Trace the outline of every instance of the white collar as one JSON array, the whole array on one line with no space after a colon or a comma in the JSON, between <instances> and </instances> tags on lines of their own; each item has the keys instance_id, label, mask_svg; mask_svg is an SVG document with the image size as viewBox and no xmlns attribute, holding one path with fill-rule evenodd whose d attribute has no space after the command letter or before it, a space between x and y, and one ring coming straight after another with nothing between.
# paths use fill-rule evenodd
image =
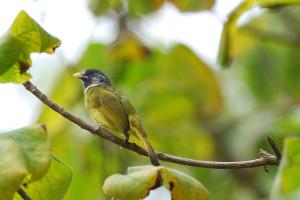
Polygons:
<instances>
[{"instance_id":1,"label":"white collar","mask_svg":"<svg viewBox=\"0 0 300 200\"><path fill-rule=\"evenodd\" d=\"M92 84L87 87L84 91L85 94L89 89L93 87L100 86L100 84L98 83L94 84Z\"/></svg>"}]
</instances>

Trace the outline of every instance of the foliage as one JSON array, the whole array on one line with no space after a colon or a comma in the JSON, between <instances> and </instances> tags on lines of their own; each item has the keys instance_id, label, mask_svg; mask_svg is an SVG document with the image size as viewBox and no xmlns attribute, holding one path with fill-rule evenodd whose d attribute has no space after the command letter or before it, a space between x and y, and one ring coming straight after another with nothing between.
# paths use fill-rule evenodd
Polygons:
<instances>
[{"instance_id":1,"label":"foliage","mask_svg":"<svg viewBox=\"0 0 300 200\"><path fill-rule=\"evenodd\" d=\"M0 135L1 149L0 154L1 152L0 179L0 197L4 200L12 199L14 193L19 185L23 182L24 178L26 178L33 181L42 177L46 173L51 161L50 150L48 138L46 133L41 124L36 126L19 129L8 133L4 133Z\"/></svg>"},{"instance_id":2,"label":"foliage","mask_svg":"<svg viewBox=\"0 0 300 200\"><path fill-rule=\"evenodd\" d=\"M106 179L103 187L104 193L116 199L133 200L145 198L149 194L150 190L162 186L166 187L170 190L172 199L177 200L182 200L187 199L194 200L207 200L209 195L206 189L202 184L193 178L179 171L172 169L160 166L161 167L147 166L141 166L137 167L132 167L128 168L128 175L115 174L111 176Z\"/></svg>"},{"instance_id":3,"label":"foliage","mask_svg":"<svg viewBox=\"0 0 300 200\"><path fill-rule=\"evenodd\" d=\"M288 138L285 140L284 157L284 158L281 163L272 191L272 199L276 200L278 199L279 200L283 199L288 200L299 199L300 195L300 178L299 169L298 171L300 164L300 142L299 138Z\"/></svg>"},{"instance_id":4,"label":"foliage","mask_svg":"<svg viewBox=\"0 0 300 200\"><path fill-rule=\"evenodd\" d=\"M24 190L32 199L41 200L59 200L63 199L70 185L72 178L72 172L71 167L67 165L55 157L52 157L51 163L47 172L42 178L37 181L33 182L25 187L24 186ZM17 195L15 195L14 200L18 199L22 199Z\"/></svg>"},{"instance_id":5,"label":"foliage","mask_svg":"<svg viewBox=\"0 0 300 200\"><path fill-rule=\"evenodd\" d=\"M71 180L72 174L69 167L64 164L56 158L51 159L50 146L49 139L44 125L39 124L34 126L19 129L5 133L0 134L0 156L1 160L0 169L0 199L2 200L18 199L18 196L13 197L17 189L23 185L30 196L35 199L46 199L46 195L50 199L55 200L62 199L68 187ZM61 173L58 178L59 172Z\"/></svg>"},{"instance_id":6,"label":"foliage","mask_svg":"<svg viewBox=\"0 0 300 200\"><path fill-rule=\"evenodd\" d=\"M50 35L25 12L21 11L16 18L11 26L9 30L5 35L0 38L0 83L13 82L18 83L22 83L29 79L30 79L30 74L26 73L32 63L29 55L33 52L40 52L53 53L55 49L60 45L60 41L56 38Z\"/></svg>"},{"instance_id":7,"label":"foliage","mask_svg":"<svg viewBox=\"0 0 300 200\"><path fill-rule=\"evenodd\" d=\"M115 41L109 44L103 44L98 41L89 41L86 45L86 49L74 65L66 67L53 84L50 96L54 101L81 117L88 120L84 107L82 85L72 77L73 73L88 67L101 69L110 77L113 85L129 97L141 117L151 143L157 150L185 157L207 160L243 160L257 156L259 148L268 149L264 137L269 134L284 148L283 157L278 172L276 167L269 167L270 173L266 174L263 169L255 169L240 171L228 171L188 167L166 163L161 167L128 167L147 163L148 160L94 137L67 121L47 107L43 107L37 121L47 124L51 134L53 153L72 166L74 173L72 183L65 199L104 199L108 196L123 199L135 199L145 197L156 184L160 173L161 177L160 183L170 190L174 199L192 199L196 193L198 198L208 199L208 190L212 199L230 200L235 199L267 199L273 184L271 198L277 200L285 199L294 200L299 198L298 158L299 146L300 115L299 102L300 94L299 64L300 49L299 0L245 0L232 11L224 25L219 51L219 61L221 65L229 68L225 70L216 70L196 55L191 48L183 44L174 44L168 48L156 45L148 46L139 36L139 31L133 27L143 22L143 18L163 7L166 1L156 0L150 1L90 0L89 6L95 17L104 15L115 20L119 27L119 33ZM51 155L47 136L41 126L33 126L0 135L0 196L6 199L21 199L15 192L20 185L33 199L62 199L71 182L72 174L70 167ZM60 44L59 40L49 34L22 10L7 33L0 40L0 82L22 83L31 78L27 71L31 65L30 53L35 52L53 53ZM182 12L197 12L213 7L214 0L168 0ZM259 14L249 17L247 21L240 22L241 17L255 7L263 9ZM282 145L285 136L297 136L287 139ZM127 175L118 174L128 169ZM201 180L204 186L196 180ZM133 139L132 142L141 143ZM192 176L187 176L183 171Z\"/></svg>"},{"instance_id":8,"label":"foliage","mask_svg":"<svg viewBox=\"0 0 300 200\"><path fill-rule=\"evenodd\" d=\"M130 17L140 17L144 15L148 14L157 10L162 7L164 3L169 2L173 4L179 9L184 12L189 11L199 11L205 9L211 8L214 4L214 0L158 0L147 0L143 1L135 0L129 0L125 1L117 0L90 0L89 4L90 8L95 15L103 15L112 10L119 12L123 10L127 10L127 12ZM127 9L125 5L123 4L127 4Z\"/></svg>"}]
</instances>

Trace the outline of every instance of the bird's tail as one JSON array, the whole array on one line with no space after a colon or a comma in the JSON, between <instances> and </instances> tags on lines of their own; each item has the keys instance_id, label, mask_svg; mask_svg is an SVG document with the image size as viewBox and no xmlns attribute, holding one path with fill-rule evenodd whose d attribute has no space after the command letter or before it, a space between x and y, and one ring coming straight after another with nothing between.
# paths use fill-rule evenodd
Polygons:
<instances>
[{"instance_id":1,"label":"bird's tail","mask_svg":"<svg viewBox=\"0 0 300 200\"><path fill-rule=\"evenodd\" d=\"M137 136L143 143L150 158L151 163L155 166L159 166L160 164L158 160L157 156L152 146L149 142L145 134L138 134Z\"/></svg>"},{"instance_id":2,"label":"bird's tail","mask_svg":"<svg viewBox=\"0 0 300 200\"><path fill-rule=\"evenodd\" d=\"M160 166L160 164L158 160L157 156L152 146L149 142L147 138L147 136L143 128L139 119L139 118L132 116L130 116L129 119L130 126L134 133L133 133L138 139L142 141L150 158L151 163L155 166Z\"/></svg>"}]
</instances>

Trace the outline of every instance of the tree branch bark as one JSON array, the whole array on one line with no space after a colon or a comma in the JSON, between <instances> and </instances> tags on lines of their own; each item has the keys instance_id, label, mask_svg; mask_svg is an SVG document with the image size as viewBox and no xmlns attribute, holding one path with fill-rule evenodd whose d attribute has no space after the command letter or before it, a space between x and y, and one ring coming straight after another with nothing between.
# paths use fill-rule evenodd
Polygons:
<instances>
[{"instance_id":1,"label":"tree branch bark","mask_svg":"<svg viewBox=\"0 0 300 200\"><path fill-rule=\"evenodd\" d=\"M23 200L31 200L31 199L27 194L22 188L18 188L17 191L17 193L21 196Z\"/></svg>"},{"instance_id":2,"label":"tree branch bark","mask_svg":"<svg viewBox=\"0 0 300 200\"><path fill-rule=\"evenodd\" d=\"M74 115L67 111L62 107L52 101L35 86L31 82L27 81L23 85L26 89L34 95L41 101L55 111L70 121L74 123L93 134L103 138L124 148L132 151L144 156L148 156L147 152L141 147L135 144L130 142L126 143L121 139L117 137L107 130L97 125L93 125L88 123L82 119ZM185 158L179 157L161 152L157 152L158 159L169 162L185 165L205 168L224 169L232 169L251 168L264 166L271 165L279 165L280 160L276 156L269 154L265 154L259 158L245 161L227 162L208 161Z\"/></svg>"}]
</instances>

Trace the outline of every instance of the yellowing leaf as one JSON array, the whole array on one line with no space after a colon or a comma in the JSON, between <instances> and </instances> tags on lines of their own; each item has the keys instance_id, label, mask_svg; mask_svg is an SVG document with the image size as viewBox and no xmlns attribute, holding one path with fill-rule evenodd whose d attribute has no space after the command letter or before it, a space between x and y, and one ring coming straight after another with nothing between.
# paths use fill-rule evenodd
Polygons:
<instances>
[{"instance_id":1,"label":"yellowing leaf","mask_svg":"<svg viewBox=\"0 0 300 200\"><path fill-rule=\"evenodd\" d=\"M276 9L269 9L255 17L245 24L236 28L235 32L230 34L232 37L227 48L230 49L228 55L230 59L234 59L233 65L238 67L239 72L242 72L242 76L258 103L262 104L279 101L280 98L275 98L276 95L282 94L296 101L300 100L299 86L300 80L298 76L300 71L299 66L299 59L294 59L300 56L298 36L299 37L296 24L299 20L300 6L288 6L280 8L280 12L275 12Z\"/></svg>"},{"instance_id":2,"label":"yellowing leaf","mask_svg":"<svg viewBox=\"0 0 300 200\"><path fill-rule=\"evenodd\" d=\"M161 166L160 167L148 166L141 166L135 167L128 168L128 175L115 174L107 178L104 184L103 189L105 194L111 197L122 200L135 200L145 198L149 194L150 190L154 189L158 187L163 186L167 188L171 192L172 200L208 200L209 194L205 187L199 182L195 179L179 171Z\"/></svg>"},{"instance_id":3,"label":"yellowing leaf","mask_svg":"<svg viewBox=\"0 0 300 200\"><path fill-rule=\"evenodd\" d=\"M252 2L244 1L238 5L229 15L228 20L224 25L224 26L221 38L218 56L218 62L224 67L228 67L233 59L236 57L239 52L236 48L234 44L235 39L236 41L237 31L237 22L240 16L252 6ZM235 43L239 44L238 42Z\"/></svg>"},{"instance_id":4,"label":"yellowing leaf","mask_svg":"<svg viewBox=\"0 0 300 200\"><path fill-rule=\"evenodd\" d=\"M108 13L111 9L118 10L122 7L122 1L120 0L90 0L89 3L89 7L93 13L93 14L97 16L99 15L103 15Z\"/></svg>"},{"instance_id":5,"label":"yellowing leaf","mask_svg":"<svg viewBox=\"0 0 300 200\"><path fill-rule=\"evenodd\" d=\"M197 105L197 113L202 117L210 117L218 113L221 109L223 105L223 100L221 92L217 81L215 77L213 72L208 65L201 60L198 56L194 54L192 50L187 47L183 45L177 45L171 48L167 57L167 62L164 67L168 69L167 73L173 80L171 87L175 87L180 90L187 96L193 99L193 105ZM165 79L165 81L170 81L170 79Z\"/></svg>"},{"instance_id":6,"label":"yellowing leaf","mask_svg":"<svg viewBox=\"0 0 300 200\"><path fill-rule=\"evenodd\" d=\"M246 1L250 2L254 4L257 4L262 7L271 8L275 6L284 6L288 5L299 4L300 2L300 0L248 0Z\"/></svg>"},{"instance_id":7,"label":"yellowing leaf","mask_svg":"<svg viewBox=\"0 0 300 200\"><path fill-rule=\"evenodd\" d=\"M120 62L133 61L145 58L148 56L149 52L148 48L143 45L139 40L131 36L127 36L118 41L108 49L108 55L109 59Z\"/></svg>"},{"instance_id":8,"label":"yellowing leaf","mask_svg":"<svg viewBox=\"0 0 300 200\"><path fill-rule=\"evenodd\" d=\"M50 164L51 159L49 143L47 135L43 125L34 125L36 126L27 127L19 129L9 132L0 134L0 200L8 200L12 199L13 195L26 176L30 180L35 180L41 178L47 171Z\"/></svg>"},{"instance_id":9,"label":"yellowing leaf","mask_svg":"<svg viewBox=\"0 0 300 200\"><path fill-rule=\"evenodd\" d=\"M300 0L244 0L229 14L227 22L224 25L218 56L218 63L224 67L228 67L231 63L231 61L240 55L244 52L256 42L250 41L249 42L249 38L243 36L244 30L238 27L237 23L240 18L240 16L250 9L257 5L264 8L270 8L278 6L284 6L300 4ZM254 31L253 36L262 35L260 32ZM270 38L267 33L262 37L266 38ZM278 25L273 25L274 28ZM265 28L267 25L265 26L260 26ZM287 35L282 37L288 37ZM280 20L276 20L277 22Z\"/></svg>"},{"instance_id":10,"label":"yellowing leaf","mask_svg":"<svg viewBox=\"0 0 300 200\"><path fill-rule=\"evenodd\" d=\"M211 8L213 6L214 2L214 0L168 0L171 2L182 11L199 11L205 9Z\"/></svg>"},{"instance_id":11,"label":"yellowing leaf","mask_svg":"<svg viewBox=\"0 0 300 200\"><path fill-rule=\"evenodd\" d=\"M300 164L300 138L287 138L284 143L283 157L281 161L278 173L276 178L275 183L272 189L271 200L293 200L300 199L300 170L299 172Z\"/></svg>"},{"instance_id":12,"label":"yellowing leaf","mask_svg":"<svg viewBox=\"0 0 300 200\"><path fill-rule=\"evenodd\" d=\"M0 38L0 83L10 82L19 83L23 83L31 77L26 71L29 69L32 64L32 62L29 55L33 52L46 53L53 53L56 48L60 45L60 41L56 38L52 36L48 33L36 22L24 11L21 11L16 18L11 26L9 30L5 35Z\"/></svg>"},{"instance_id":13,"label":"yellowing leaf","mask_svg":"<svg viewBox=\"0 0 300 200\"><path fill-rule=\"evenodd\" d=\"M128 14L131 16L137 17L143 15L148 14L152 12L157 10L164 4L165 0L142 0L144 1L138 0L127 0L128 6Z\"/></svg>"},{"instance_id":14,"label":"yellowing leaf","mask_svg":"<svg viewBox=\"0 0 300 200\"><path fill-rule=\"evenodd\" d=\"M155 11L161 7L164 4L165 0L142 0L144 1L136 0L129 0L125 1L117 0L90 0L89 5L90 8L95 15L104 15L108 13L110 12L108 11L124 12L124 5L127 4L126 8L129 16L134 17L138 17L149 13Z\"/></svg>"}]
</instances>

